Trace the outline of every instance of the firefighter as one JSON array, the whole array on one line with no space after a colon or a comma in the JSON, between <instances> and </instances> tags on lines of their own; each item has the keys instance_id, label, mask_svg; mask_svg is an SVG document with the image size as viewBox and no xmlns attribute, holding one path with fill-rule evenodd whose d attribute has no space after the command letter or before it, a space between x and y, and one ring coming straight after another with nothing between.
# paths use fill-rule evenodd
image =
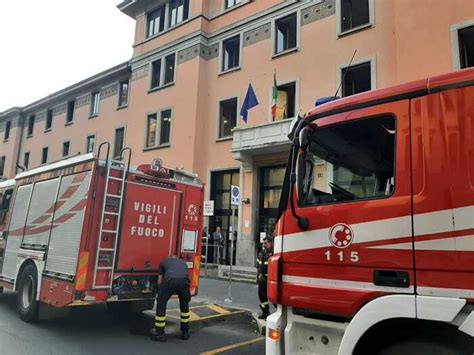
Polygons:
<instances>
[{"instance_id":1,"label":"firefighter","mask_svg":"<svg viewBox=\"0 0 474 355\"><path fill-rule=\"evenodd\" d=\"M157 301L155 321L155 327L151 331L151 338L157 341L166 342L165 326L166 324L166 309L168 300L172 295L177 294L179 298L180 307L181 335L181 339L185 340L189 340L189 325L190 315L189 311L190 293L190 282L188 272L187 265L182 259L172 256L163 260L160 264L158 274L158 286Z\"/></svg>"},{"instance_id":2,"label":"firefighter","mask_svg":"<svg viewBox=\"0 0 474 355\"><path fill-rule=\"evenodd\" d=\"M258 288L258 292L260 303L260 307L263 313L257 318L262 319L266 319L270 314L269 310L269 306L267 294L267 288L268 260L273 254L273 238L269 236L263 239L263 247L262 251L258 254L257 259L257 270Z\"/></svg>"}]
</instances>

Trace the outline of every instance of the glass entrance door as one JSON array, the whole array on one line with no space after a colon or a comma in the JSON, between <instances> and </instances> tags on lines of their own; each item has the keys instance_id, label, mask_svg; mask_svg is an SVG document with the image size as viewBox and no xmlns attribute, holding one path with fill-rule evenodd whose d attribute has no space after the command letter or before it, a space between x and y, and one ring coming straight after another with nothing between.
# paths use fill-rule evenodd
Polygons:
<instances>
[{"instance_id":1,"label":"glass entrance door","mask_svg":"<svg viewBox=\"0 0 474 355\"><path fill-rule=\"evenodd\" d=\"M259 181L259 201L258 228L256 238L256 242L257 250L260 250L261 246L261 237L266 236L274 236L275 224L276 226L278 212L278 208L285 172L285 166L275 166L271 167L264 167L260 168Z\"/></svg>"},{"instance_id":2,"label":"glass entrance door","mask_svg":"<svg viewBox=\"0 0 474 355\"><path fill-rule=\"evenodd\" d=\"M239 170L225 170L211 173L211 200L214 200L215 209L214 210L214 216L209 219L209 232L211 236L215 232L217 227L220 227L224 240L222 262L228 265L230 264L230 237L229 233L232 222L231 214L232 214L230 193L231 185L239 186ZM236 230L234 234L236 236L237 234L238 222L238 208L235 209L235 222ZM208 255L209 262L217 263L216 254L210 253L214 255ZM235 237L234 242L234 265L235 263L235 252L237 248L237 241Z\"/></svg>"}]
</instances>

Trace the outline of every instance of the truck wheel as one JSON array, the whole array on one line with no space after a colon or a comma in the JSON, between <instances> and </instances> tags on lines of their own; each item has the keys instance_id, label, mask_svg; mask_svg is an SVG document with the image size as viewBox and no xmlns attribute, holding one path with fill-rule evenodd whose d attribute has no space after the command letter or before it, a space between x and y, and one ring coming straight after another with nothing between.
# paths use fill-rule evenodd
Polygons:
<instances>
[{"instance_id":1,"label":"truck wheel","mask_svg":"<svg viewBox=\"0 0 474 355\"><path fill-rule=\"evenodd\" d=\"M396 343L391 344L385 347L378 352L377 351L377 355L397 355L401 354L408 355L429 354L444 355L459 355L470 354L461 349L458 349L453 346L449 344L442 343L438 343L434 341L428 340L411 339L407 339Z\"/></svg>"},{"instance_id":2,"label":"truck wheel","mask_svg":"<svg viewBox=\"0 0 474 355\"><path fill-rule=\"evenodd\" d=\"M17 299L16 306L19 316L23 321L28 322L33 322L38 320L39 303L36 298L37 296L37 287L38 283L37 272L36 268L33 264L29 264L24 267L21 273L19 279L19 284L17 288Z\"/></svg>"}]
</instances>

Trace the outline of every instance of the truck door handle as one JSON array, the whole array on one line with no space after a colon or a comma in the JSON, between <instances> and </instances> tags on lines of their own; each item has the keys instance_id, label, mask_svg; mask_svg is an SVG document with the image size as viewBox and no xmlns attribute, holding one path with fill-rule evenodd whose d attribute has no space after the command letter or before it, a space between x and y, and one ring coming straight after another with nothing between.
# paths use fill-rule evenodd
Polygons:
<instances>
[{"instance_id":1,"label":"truck door handle","mask_svg":"<svg viewBox=\"0 0 474 355\"><path fill-rule=\"evenodd\" d=\"M409 288L409 276L408 272L403 271L389 270L374 270L374 284L379 286L396 287L400 287Z\"/></svg>"}]
</instances>

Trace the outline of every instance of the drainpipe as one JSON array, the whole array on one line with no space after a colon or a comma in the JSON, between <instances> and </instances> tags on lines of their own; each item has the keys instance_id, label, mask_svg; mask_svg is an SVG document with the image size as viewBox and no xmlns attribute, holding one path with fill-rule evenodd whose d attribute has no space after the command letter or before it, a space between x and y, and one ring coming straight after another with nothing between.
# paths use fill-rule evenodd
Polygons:
<instances>
[{"instance_id":1,"label":"drainpipe","mask_svg":"<svg viewBox=\"0 0 474 355\"><path fill-rule=\"evenodd\" d=\"M23 139L24 127L23 116L21 112L20 112L18 120L18 123L21 124L20 135L18 146L18 150L16 159L15 168L15 176L18 171L19 168L23 170L23 171L26 170L23 166L20 166L20 157Z\"/></svg>"}]
</instances>

